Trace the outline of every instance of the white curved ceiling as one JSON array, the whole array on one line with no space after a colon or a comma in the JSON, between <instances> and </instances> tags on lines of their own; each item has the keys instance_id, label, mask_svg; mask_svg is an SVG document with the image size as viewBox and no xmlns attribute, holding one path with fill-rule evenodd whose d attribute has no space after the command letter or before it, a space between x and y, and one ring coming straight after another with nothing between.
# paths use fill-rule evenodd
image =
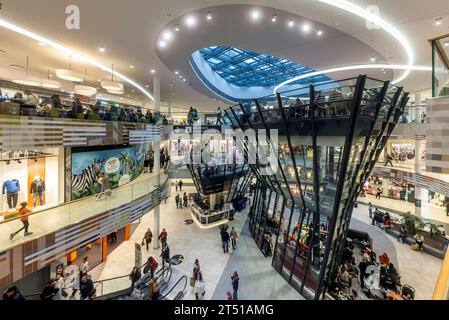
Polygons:
<instances>
[{"instance_id":1,"label":"white curved ceiling","mask_svg":"<svg viewBox=\"0 0 449 320\"><path fill-rule=\"evenodd\" d=\"M161 96L165 103L172 99L179 110L184 110L186 106L194 105L201 109L216 107L209 97L179 80L173 73L157 56L155 46L158 35L170 21L175 18L203 8L235 3L235 1L217 0L133 0L126 1L114 0L57 0L2 0L2 18L15 23L79 51L96 59L107 65L114 64L119 71L133 79L143 86L148 85L152 89L152 77L150 70L154 68L161 79ZM413 0L350 0L364 7L371 5L378 6L383 17L398 28L409 40L415 52L415 65L431 65L431 51L426 39L449 31L449 8L447 0L431 0L425 1ZM387 63L396 64L406 64L407 60L400 46L381 30L367 30L364 21L345 12L314 0L254 0L250 1L240 0L239 4L266 5L297 15L306 17L335 28L339 32L348 34L367 45L384 57ZM10 71L9 64L24 64L25 56L30 55L32 70L44 76L47 69L54 69L67 66L68 58L48 48L39 46L34 42L15 35L8 31L0 30L1 48L6 54L0 54L0 66ZM409 90L418 91L431 88L431 77L429 73L414 72L401 84ZM81 29L72 31L65 28L65 7L75 4L81 8ZM334 45L324 52L325 56L320 61L328 63L324 67L334 66L335 50L342 50ZM91 79L94 83L96 78L107 78L103 71L87 66ZM138 99L144 98L129 87L126 92L133 98ZM443 17L443 24L436 27L433 20L438 17ZM74 67L81 71L87 67L74 61ZM217 38L232 37L232 35L216 33ZM104 47L108 50L101 54L97 47ZM352 63L369 63L369 61L352 61ZM130 64L136 68L130 69Z\"/></svg>"}]
</instances>

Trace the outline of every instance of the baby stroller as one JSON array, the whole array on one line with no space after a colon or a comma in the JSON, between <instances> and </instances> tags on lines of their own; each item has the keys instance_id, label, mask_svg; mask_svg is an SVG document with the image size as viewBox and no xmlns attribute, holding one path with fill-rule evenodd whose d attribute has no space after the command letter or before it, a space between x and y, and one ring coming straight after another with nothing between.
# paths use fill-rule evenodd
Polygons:
<instances>
[{"instance_id":1,"label":"baby stroller","mask_svg":"<svg viewBox=\"0 0 449 320\"><path fill-rule=\"evenodd\" d=\"M413 287L403 284L401 290L401 297L402 297L406 300L414 300L415 296L415 290Z\"/></svg>"}]
</instances>

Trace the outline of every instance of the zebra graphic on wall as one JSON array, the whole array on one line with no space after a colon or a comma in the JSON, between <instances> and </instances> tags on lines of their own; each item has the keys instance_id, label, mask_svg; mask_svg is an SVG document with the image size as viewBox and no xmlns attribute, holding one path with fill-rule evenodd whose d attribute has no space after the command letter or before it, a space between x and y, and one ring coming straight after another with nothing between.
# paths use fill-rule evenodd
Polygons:
<instances>
[{"instance_id":1,"label":"zebra graphic on wall","mask_svg":"<svg viewBox=\"0 0 449 320\"><path fill-rule=\"evenodd\" d=\"M103 164L106 160L97 160L95 159L93 164L84 169L81 174L77 175L72 175L72 192L76 192L78 195L82 195L89 191L89 188L96 182L98 173L99 173Z\"/></svg>"}]
</instances>

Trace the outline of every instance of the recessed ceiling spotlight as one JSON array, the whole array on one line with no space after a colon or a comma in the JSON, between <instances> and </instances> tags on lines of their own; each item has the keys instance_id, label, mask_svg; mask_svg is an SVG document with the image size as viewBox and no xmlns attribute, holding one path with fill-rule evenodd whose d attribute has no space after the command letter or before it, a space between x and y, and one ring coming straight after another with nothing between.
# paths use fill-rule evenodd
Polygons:
<instances>
[{"instance_id":1,"label":"recessed ceiling spotlight","mask_svg":"<svg viewBox=\"0 0 449 320\"><path fill-rule=\"evenodd\" d=\"M184 78L183 81L184 82L188 81Z\"/></svg>"},{"instance_id":2,"label":"recessed ceiling spotlight","mask_svg":"<svg viewBox=\"0 0 449 320\"><path fill-rule=\"evenodd\" d=\"M136 91L133 89L130 91L134 93Z\"/></svg>"},{"instance_id":3,"label":"recessed ceiling spotlight","mask_svg":"<svg viewBox=\"0 0 449 320\"><path fill-rule=\"evenodd\" d=\"M173 92L170 94L174 96L176 94Z\"/></svg>"},{"instance_id":4,"label":"recessed ceiling spotlight","mask_svg":"<svg viewBox=\"0 0 449 320\"><path fill-rule=\"evenodd\" d=\"M159 41L159 47L164 48L166 47L166 42L164 40L160 40L162 41Z\"/></svg>"},{"instance_id":5,"label":"recessed ceiling spotlight","mask_svg":"<svg viewBox=\"0 0 449 320\"><path fill-rule=\"evenodd\" d=\"M149 88L149 85L144 86L147 88Z\"/></svg>"},{"instance_id":6,"label":"recessed ceiling spotlight","mask_svg":"<svg viewBox=\"0 0 449 320\"><path fill-rule=\"evenodd\" d=\"M261 12L258 10L253 10L252 12L251 10L250 16L253 20L257 20L260 19L261 15Z\"/></svg>"},{"instance_id":7,"label":"recessed ceiling spotlight","mask_svg":"<svg viewBox=\"0 0 449 320\"><path fill-rule=\"evenodd\" d=\"M193 16L188 16L185 21L186 25L189 27L194 27L196 25L197 21L195 17Z\"/></svg>"},{"instance_id":8,"label":"recessed ceiling spotlight","mask_svg":"<svg viewBox=\"0 0 449 320\"><path fill-rule=\"evenodd\" d=\"M124 100L123 96L122 98L121 96L120 100Z\"/></svg>"},{"instance_id":9,"label":"recessed ceiling spotlight","mask_svg":"<svg viewBox=\"0 0 449 320\"><path fill-rule=\"evenodd\" d=\"M271 21L274 23L277 21L277 14L273 14L272 17Z\"/></svg>"},{"instance_id":10,"label":"recessed ceiling spotlight","mask_svg":"<svg viewBox=\"0 0 449 320\"><path fill-rule=\"evenodd\" d=\"M372 62L376 62L377 61L376 57L371 57L373 58L370 58L371 63Z\"/></svg>"},{"instance_id":11,"label":"recessed ceiling spotlight","mask_svg":"<svg viewBox=\"0 0 449 320\"><path fill-rule=\"evenodd\" d=\"M207 12L206 17L207 20L212 20L212 14L209 10L209 12Z\"/></svg>"},{"instance_id":12,"label":"recessed ceiling spotlight","mask_svg":"<svg viewBox=\"0 0 449 320\"><path fill-rule=\"evenodd\" d=\"M155 69L151 69L150 72L151 73L153 74L157 72L156 71Z\"/></svg>"},{"instance_id":13,"label":"recessed ceiling spotlight","mask_svg":"<svg viewBox=\"0 0 449 320\"><path fill-rule=\"evenodd\" d=\"M309 32L311 29L311 28L310 24L306 23L305 22L302 26L302 30L305 32Z\"/></svg>"},{"instance_id":14,"label":"recessed ceiling spotlight","mask_svg":"<svg viewBox=\"0 0 449 320\"><path fill-rule=\"evenodd\" d=\"M179 71L177 71L173 72L177 75L179 75Z\"/></svg>"},{"instance_id":15,"label":"recessed ceiling spotlight","mask_svg":"<svg viewBox=\"0 0 449 320\"><path fill-rule=\"evenodd\" d=\"M323 32L324 31L320 30L318 32L317 30L317 35L320 36L322 36Z\"/></svg>"},{"instance_id":16,"label":"recessed ceiling spotlight","mask_svg":"<svg viewBox=\"0 0 449 320\"><path fill-rule=\"evenodd\" d=\"M175 85L172 83L171 82L170 87L173 87Z\"/></svg>"},{"instance_id":17,"label":"recessed ceiling spotlight","mask_svg":"<svg viewBox=\"0 0 449 320\"><path fill-rule=\"evenodd\" d=\"M181 80L183 78L180 74L179 77Z\"/></svg>"},{"instance_id":18,"label":"recessed ceiling spotlight","mask_svg":"<svg viewBox=\"0 0 449 320\"><path fill-rule=\"evenodd\" d=\"M445 47L449 47L449 41L446 41L444 44Z\"/></svg>"},{"instance_id":19,"label":"recessed ceiling spotlight","mask_svg":"<svg viewBox=\"0 0 449 320\"><path fill-rule=\"evenodd\" d=\"M129 66L130 69L134 69L135 67L132 65Z\"/></svg>"},{"instance_id":20,"label":"recessed ceiling spotlight","mask_svg":"<svg viewBox=\"0 0 449 320\"><path fill-rule=\"evenodd\" d=\"M436 19L435 20L435 25L438 26L442 24L443 23L443 19L444 18L440 17Z\"/></svg>"},{"instance_id":21,"label":"recessed ceiling spotlight","mask_svg":"<svg viewBox=\"0 0 449 320\"><path fill-rule=\"evenodd\" d=\"M288 20L288 25L289 27L293 27L295 24L296 23L292 20L290 20L289 22Z\"/></svg>"},{"instance_id":22,"label":"recessed ceiling spotlight","mask_svg":"<svg viewBox=\"0 0 449 320\"><path fill-rule=\"evenodd\" d=\"M41 46L46 46L46 44L42 42L37 43Z\"/></svg>"},{"instance_id":23,"label":"recessed ceiling spotlight","mask_svg":"<svg viewBox=\"0 0 449 320\"><path fill-rule=\"evenodd\" d=\"M179 25L175 25L174 31L175 30L177 32L181 31L180 30L180 29Z\"/></svg>"},{"instance_id":24,"label":"recessed ceiling spotlight","mask_svg":"<svg viewBox=\"0 0 449 320\"><path fill-rule=\"evenodd\" d=\"M97 79L98 82L102 82L102 80L101 79Z\"/></svg>"},{"instance_id":25,"label":"recessed ceiling spotlight","mask_svg":"<svg viewBox=\"0 0 449 320\"><path fill-rule=\"evenodd\" d=\"M130 98L130 95L127 95L128 98Z\"/></svg>"},{"instance_id":26,"label":"recessed ceiling spotlight","mask_svg":"<svg viewBox=\"0 0 449 320\"><path fill-rule=\"evenodd\" d=\"M52 78L55 76L53 74L49 74L49 77Z\"/></svg>"},{"instance_id":27,"label":"recessed ceiling spotlight","mask_svg":"<svg viewBox=\"0 0 449 320\"><path fill-rule=\"evenodd\" d=\"M173 34L169 31L165 31L162 35L162 37L166 40L171 40L173 38Z\"/></svg>"},{"instance_id":28,"label":"recessed ceiling spotlight","mask_svg":"<svg viewBox=\"0 0 449 320\"><path fill-rule=\"evenodd\" d=\"M103 47L100 47L98 50L102 53L103 53L107 50Z\"/></svg>"}]
</instances>

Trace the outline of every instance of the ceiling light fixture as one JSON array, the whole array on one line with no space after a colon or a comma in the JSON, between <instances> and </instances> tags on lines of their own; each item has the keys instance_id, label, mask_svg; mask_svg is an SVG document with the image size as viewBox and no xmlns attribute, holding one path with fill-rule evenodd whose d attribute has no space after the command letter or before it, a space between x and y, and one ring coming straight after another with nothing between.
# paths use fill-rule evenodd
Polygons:
<instances>
[{"instance_id":1,"label":"ceiling light fixture","mask_svg":"<svg viewBox=\"0 0 449 320\"><path fill-rule=\"evenodd\" d=\"M294 26L295 24L295 22L293 20L289 20L291 21L288 21L288 25L290 28Z\"/></svg>"},{"instance_id":2,"label":"ceiling light fixture","mask_svg":"<svg viewBox=\"0 0 449 320\"><path fill-rule=\"evenodd\" d=\"M74 82L81 82L84 80L84 76L82 73L78 72L72 71L72 56L69 56L69 69L57 69L56 72L56 76L61 79Z\"/></svg>"},{"instance_id":3,"label":"ceiling light fixture","mask_svg":"<svg viewBox=\"0 0 449 320\"><path fill-rule=\"evenodd\" d=\"M162 38L168 41L172 39L173 38L173 34L169 31L165 31L162 35Z\"/></svg>"},{"instance_id":4,"label":"ceiling light fixture","mask_svg":"<svg viewBox=\"0 0 449 320\"><path fill-rule=\"evenodd\" d=\"M377 58L375 57L373 57L371 58L370 59L371 62L376 62L377 60Z\"/></svg>"},{"instance_id":5,"label":"ceiling light fixture","mask_svg":"<svg viewBox=\"0 0 449 320\"><path fill-rule=\"evenodd\" d=\"M193 16L187 16L185 20L185 24L189 27L194 27L196 25L197 21L195 17Z\"/></svg>"},{"instance_id":6,"label":"ceiling light fixture","mask_svg":"<svg viewBox=\"0 0 449 320\"><path fill-rule=\"evenodd\" d=\"M177 75L179 75L179 71L177 71L173 72Z\"/></svg>"},{"instance_id":7,"label":"ceiling light fixture","mask_svg":"<svg viewBox=\"0 0 449 320\"><path fill-rule=\"evenodd\" d=\"M132 65L129 66L130 69L134 69L135 67Z\"/></svg>"},{"instance_id":8,"label":"ceiling light fixture","mask_svg":"<svg viewBox=\"0 0 449 320\"><path fill-rule=\"evenodd\" d=\"M304 32L308 32L312 29L311 28L310 24L306 23L302 25L302 29Z\"/></svg>"},{"instance_id":9,"label":"ceiling light fixture","mask_svg":"<svg viewBox=\"0 0 449 320\"><path fill-rule=\"evenodd\" d=\"M75 88L75 94L90 97L96 94L97 94L97 89L93 87L81 85L76 85Z\"/></svg>"},{"instance_id":10,"label":"ceiling light fixture","mask_svg":"<svg viewBox=\"0 0 449 320\"><path fill-rule=\"evenodd\" d=\"M160 40L158 44L160 48L165 48L166 46L166 42L164 40Z\"/></svg>"},{"instance_id":11,"label":"ceiling light fixture","mask_svg":"<svg viewBox=\"0 0 449 320\"><path fill-rule=\"evenodd\" d=\"M103 47L100 47L98 50L103 53L107 50Z\"/></svg>"},{"instance_id":12,"label":"ceiling light fixture","mask_svg":"<svg viewBox=\"0 0 449 320\"><path fill-rule=\"evenodd\" d=\"M154 74L155 72L156 74L156 70L152 69L151 68L150 73Z\"/></svg>"},{"instance_id":13,"label":"ceiling light fixture","mask_svg":"<svg viewBox=\"0 0 449 320\"><path fill-rule=\"evenodd\" d=\"M41 86L45 88L52 89L59 89L61 86L60 82L54 80L50 80L50 77L52 77L51 73L50 75L50 70L48 70L48 78L43 80Z\"/></svg>"},{"instance_id":14,"label":"ceiling light fixture","mask_svg":"<svg viewBox=\"0 0 449 320\"><path fill-rule=\"evenodd\" d=\"M438 26L442 24L443 22L443 18L441 17L437 18L435 20L435 25Z\"/></svg>"},{"instance_id":15,"label":"ceiling light fixture","mask_svg":"<svg viewBox=\"0 0 449 320\"><path fill-rule=\"evenodd\" d=\"M251 11L250 15L253 20L257 20L260 19L261 15L261 12L258 10L254 10L252 11Z\"/></svg>"},{"instance_id":16,"label":"ceiling light fixture","mask_svg":"<svg viewBox=\"0 0 449 320\"><path fill-rule=\"evenodd\" d=\"M317 1L328 4L346 11L356 15L364 19L364 20L369 21L382 28L398 41L404 49L407 55L408 59L408 65L413 68L414 60L414 53L412 48L409 42L399 30L381 17L363 8L348 1L344 0L317 0ZM392 83L394 84L403 81L410 73L411 69L405 69L405 71L399 78L395 79Z\"/></svg>"},{"instance_id":17,"label":"ceiling light fixture","mask_svg":"<svg viewBox=\"0 0 449 320\"><path fill-rule=\"evenodd\" d=\"M377 64L365 64L363 65L354 65L332 68L311 72L292 78L276 86L273 91L275 95L279 90L281 88L294 82L316 76L326 74L345 71L349 71L363 69L380 69L385 68L383 69L400 70L407 70L408 72L413 71L424 71L431 72L433 67L427 66L419 66L399 65Z\"/></svg>"},{"instance_id":18,"label":"ceiling light fixture","mask_svg":"<svg viewBox=\"0 0 449 320\"><path fill-rule=\"evenodd\" d=\"M175 30L177 32L181 31L180 30L180 29L179 25L175 25L174 31Z\"/></svg>"},{"instance_id":19,"label":"ceiling light fixture","mask_svg":"<svg viewBox=\"0 0 449 320\"><path fill-rule=\"evenodd\" d=\"M45 43L47 45L61 52L71 56L75 57L80 60L102 69L107 72L110 72L110 69L106 66L95 60L87 56L77 52L56 42L16 25L9 22L3 19L0 19L0 26L5 28L9 30L20 34L36 41ZM115 73L119 78L125 81L141 91L143 93L150 99L154 101L154 97L152 95L136 82L128 77L120 73Z\"/></svg>"},{"instance_id":20,"label":"ceiling light fixture","mask_svg":"<svg viewBox=\"0 0 449 320\"><path fill-rule=\"evenodd\" d=\"M317 35L320 36L322 36L323 32L324 31L320 30L318 32L317 30Z\"/></svg>"},{"instance_id":21,"label":"ceiling light fixture","mask_svg":"<svg viewBox=\"0 0 449 320\"><path fill-rule=\"evenodd\" d=\"M206 19L208 20L212 20L212 14L209 10L206 15Z\"/></svg>"},{"instance_id":22,"label":"ceiling light fixture","mask_svg":"<svg viewBox=\"0 0 449 320\"><path fill-rule=\"evenodd\" d=\"M149 85L144 86L147 88L149 88Z\"/></svg>"},{"instance_id":23,"label":"ceiling light fixture","mask_svg":"<svg viewBox=\"0 0 449 320\"><path fill-rule=\"evenodd\" d=\"M449 47L449 41L446 41L444 44L445 47Z\"/></svg>"},{"instance_id":24,"label":"ceiling light fixture","mask_svg":"<svg viewBox=\"0 0 449 320\"><path fill-rule=\"evenodd\" d=\"M111 70L111 75L112 81L102 81L101 83L101 87L109 92L112 91L114 91L110 93L115 93L124 91L124 87L123 83L122 83L115 81L114 76L114 65L112 65Z\"/></svg>"},{"instance_id":25,"label":"ceiling light fixture","mask_svg":"<svg viewBox=\"0 0 449 320\"><path fill-rule=\"evenodd\" d=\"M27 55L26 68L26 74L24 77L23 75L19 76L14 76L12 80L15 83L28 86L39 86L41 85L41 81L38 79L30 76L29 73L29 58Z\"/></svg>"},{"instance_id":26,"label":"ceiling light fixture","mask_svg":"<svg viewBox=\"0 0 449 320\"><path fill-rule=\"evenodd\" d=\"M272 17L271 21L274 23L277 22L277 14L273 14Z\"/></svg>"},{"instance_id":27,"label":"ceiling light fixture","mask_svg":"<svg viewBox=\"0 0 449 320\"><path fill-rule=\"evenodd\" d=\"M46 44L42 42L37 43L41 46L46 46Z\"/></svg>"}]
</instances>

